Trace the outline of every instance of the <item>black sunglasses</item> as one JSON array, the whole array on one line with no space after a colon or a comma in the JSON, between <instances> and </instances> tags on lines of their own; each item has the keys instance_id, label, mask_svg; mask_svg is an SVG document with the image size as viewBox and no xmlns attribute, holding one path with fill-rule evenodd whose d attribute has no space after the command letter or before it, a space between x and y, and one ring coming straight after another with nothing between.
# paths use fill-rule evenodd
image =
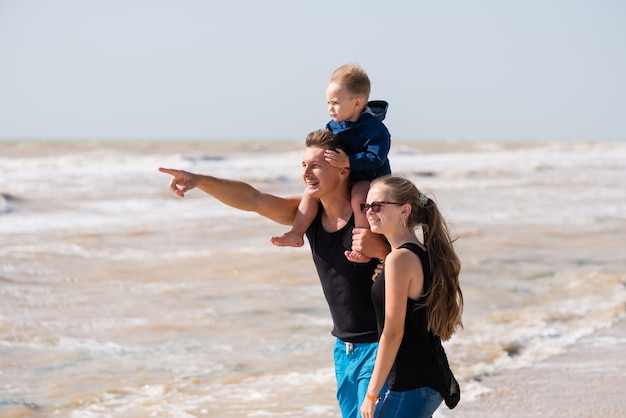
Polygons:
<instances>
[{"instance_id":1,"label":"black sunglasses","mask_svg":"<svg viewBox=\"0 0 626 418\"><path fill-rule=\"evenodd\" d=\"M402 205L401 203L384 201L375 201L369 204L367 203L362 203L360 204L361 212L365 214L368 210L369 209L371 209L373 213L378 213L383 205L386 204Z\"/></svg>"}]
</instances>

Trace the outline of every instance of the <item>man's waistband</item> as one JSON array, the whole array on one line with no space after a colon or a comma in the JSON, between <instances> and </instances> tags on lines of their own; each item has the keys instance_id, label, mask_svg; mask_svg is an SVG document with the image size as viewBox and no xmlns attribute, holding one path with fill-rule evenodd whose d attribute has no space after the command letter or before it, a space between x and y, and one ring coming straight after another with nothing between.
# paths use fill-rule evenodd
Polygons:
<instances>
[{"instance_id":1,"label":"man's waistband","mask_svg":"<svg viewBox=\"0 0 626 418\"><path fill-rule=\"evenodd\" d=\"M337 338L337 344L341 344L345 346L346 354L348 354L353 351L355 347L364 346L368 346L374 344L378 344L378 342L368 342L356 343L345 341L339 338Z\"/></svg>"}]
</instances>

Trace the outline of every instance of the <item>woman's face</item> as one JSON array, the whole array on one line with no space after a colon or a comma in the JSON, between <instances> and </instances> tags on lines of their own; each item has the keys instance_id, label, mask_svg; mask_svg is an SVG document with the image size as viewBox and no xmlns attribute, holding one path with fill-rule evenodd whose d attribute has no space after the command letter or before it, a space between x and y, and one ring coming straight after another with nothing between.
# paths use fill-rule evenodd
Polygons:
<instances>
[{"instance_id":1,"label":"woman's face","mask_svg":"<svg viewBox=\"0 0 626 418\"><path fill-rule=\"evenodd\" d=\"M369 206L365 213L372 232L381 234L385 234L385 231L390 231L395 228L398 222L401 222L400 217L400 213L403 205L397 204L392 196L391 190L387 186L377 184L370 188L368 193L366 202Z\"/></svg>"}]
</instances>

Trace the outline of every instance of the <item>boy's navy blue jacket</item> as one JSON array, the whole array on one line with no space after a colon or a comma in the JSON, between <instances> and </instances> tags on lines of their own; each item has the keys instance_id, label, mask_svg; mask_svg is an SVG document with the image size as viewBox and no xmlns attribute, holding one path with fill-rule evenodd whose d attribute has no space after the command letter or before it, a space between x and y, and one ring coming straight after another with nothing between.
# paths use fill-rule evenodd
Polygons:
<instances>
[{"instance_id":1,"label":"boy's navy blue jacket","mask_svg":"<svg viewBox=\"0 0 626 418\"><path fill-rule=\"evenodd\" d=\"M345 121L341 122L331 121L327 123L326 128L336 134L341 141L348 147L351 175L351 181L370 180L391 173L388 155L390 148L390 133L382 122L386 116L387 102L383 101L370 101L356 122Z\"/></svg>"}]
</instances>

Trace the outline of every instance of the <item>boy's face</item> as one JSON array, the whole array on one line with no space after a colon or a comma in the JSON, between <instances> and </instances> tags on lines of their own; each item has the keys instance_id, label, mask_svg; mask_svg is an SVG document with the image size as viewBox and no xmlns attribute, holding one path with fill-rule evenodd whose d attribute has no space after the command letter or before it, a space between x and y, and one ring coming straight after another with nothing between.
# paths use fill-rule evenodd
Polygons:
<instances>
[{"instance_id":1,"label":"boy's face","mask_svg":"<svg viewBox=\"0 0 626 418\"><path fill-rule=\"evenodd\" d=\"M326 93L329 116L336 122L350 121L355 122L359 117L365 104L363 98L351 95L345 86L334 82L331 82L328 86Z\"/></svg>"}]
</instances>

